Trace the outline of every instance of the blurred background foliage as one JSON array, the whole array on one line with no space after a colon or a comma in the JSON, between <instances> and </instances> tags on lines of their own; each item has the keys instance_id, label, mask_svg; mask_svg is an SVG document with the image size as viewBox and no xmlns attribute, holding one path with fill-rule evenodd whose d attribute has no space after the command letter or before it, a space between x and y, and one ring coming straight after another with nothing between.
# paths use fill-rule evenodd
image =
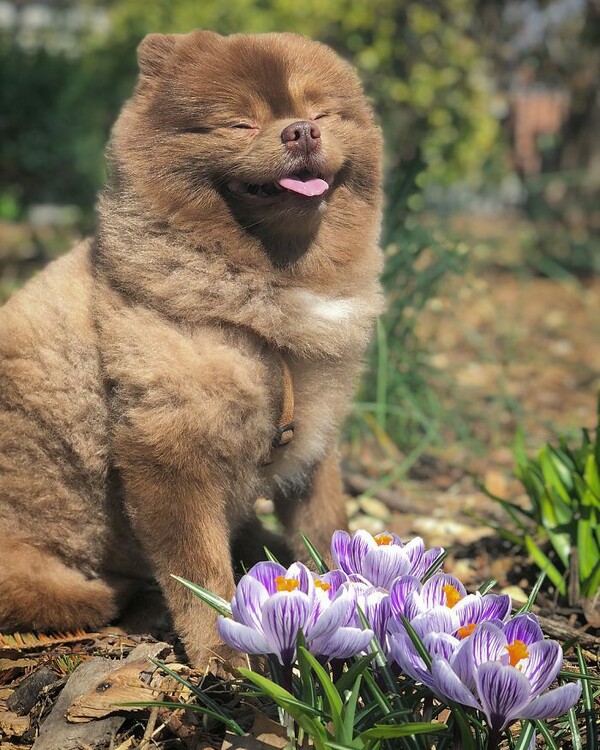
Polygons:
<instances>
[{"instance_id":1,"label":"blurred background foliage","mask_svg":"<svg viewBox=\"0 0 600 750\"><path fill-rule=\"evenodd\" d=\"M389 299L388 313L382 318L350 431L368 428L409 451L438 440L442 407L431 384L431 347L414 335L417 315L453 273L462 272L471 260L471 247L454 228L452 217L466 212L477 217L506 212L508 232L518 232L519 262L539 274L590 275L599 268L600 106L597 85L600 75L600 10L597 0L528 0L524 2L372 0L303 0L302 4L281 0L155 0L150 3L141 0L0 2L0 221L0 297L6 297L30 272L67 247L76 233L93 231L95 195L104 178L103 147L119 108L132 89L136 74L135 48L145 32L184 32L199 26L225 33L291 30L327 42L356 65L385 130L387 204L382 243L388 261L384 277ZM478 251L495 253L493 238ZM526 221L516 230L511 211Z\"/></svg>"}]
</instances>

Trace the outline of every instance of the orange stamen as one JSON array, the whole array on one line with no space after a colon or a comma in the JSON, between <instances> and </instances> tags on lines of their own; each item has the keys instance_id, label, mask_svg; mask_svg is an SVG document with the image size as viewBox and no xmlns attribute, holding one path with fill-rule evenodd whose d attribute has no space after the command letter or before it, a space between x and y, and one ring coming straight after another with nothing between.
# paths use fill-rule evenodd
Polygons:
<instances>
[{"instance_id":1,"label":"orange stamen","mask_svg":"<svg viewBox=\"0 0 600 750\"><path fill-rule=\"evenodd\" d=\"M504 648L509 652L510 666L516 666L520 660L529 656L528 650L526 644L520 640L515 640Z\"/></svg>"},{"instance_id":2,"label":"orange stamen","mask_svg":"<svg viewBox=\"0 0 600 750\"><path fill-rule=\"evenodd\" d=\"M380 534L374 538L378 546L385 546L393 544L393 536L386 534Z\"/></svg>"},{"instance_id":3,"label":"orange stamen","mask_svg":"<svg viewBox=\"0 0 600 750\"><path fill-rule=\"evenodd\" d=\"M277 576L275 580L277 591L285 591L290 592L296 589L299 585L299 581L295 579L291 578L286 578L283 576Z\"/></svg>"},{"instance_id":4,"label":"orange stamen","mask_svg":"<svg viewBox=\"0 0 600 750\"><path fill-rule=\"evenodd\" d=\"M319 580L315 580L315 586L327 592L330 588L330 584L327 583Z\"/></svg>"},{"instance_id":5,"label":"orange stamen","mask_svg":"<svg viewBox=\"0 0 600 750\"><path fill-rule=\"evenodd\" d=\"M446 595L446 605L448 608L452 608L463 598L459 592L455 587L450 584L446 584L448 585L443 586L443 590Z\"/></svg>"},{"instance_id":6,"label":"orange stamen","mask_svg":"<svg viewBox=\"0 0 600 750\"><path fill-rule=\"evenodd\" d=\"M474 630L477 626L477 623L470 623L458 629L457 633L460 639L464 639L471 635Z\"/></svg>"}]
</instances>

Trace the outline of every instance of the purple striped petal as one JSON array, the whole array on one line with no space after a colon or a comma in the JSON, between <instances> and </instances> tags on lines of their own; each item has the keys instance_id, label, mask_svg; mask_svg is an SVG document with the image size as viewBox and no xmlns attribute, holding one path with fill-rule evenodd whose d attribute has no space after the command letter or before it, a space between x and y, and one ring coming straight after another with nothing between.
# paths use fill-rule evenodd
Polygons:
<instances>
[{"instance_id":1,"label":"purple striped petal","mask_svg":"<svg viewBox=\"0 0 600 750\"><path fill-rule=\"evenodd\" d=\"M442 659L435 659L432 663L431 670L433 690L442 698L449 699L463 705L475 708L480 708L479 704L469 689L462 683L460 679L454 672L446 660Z\"/></svg>"},{"instance_id":2,"label":"purple striped petal","mask_svg":"<svg viewBox=\"0 0 600 750\"><path fill-rule=\"evenodd\" d=\"M465 643L465 647L469 649L471 658L475 668L484 663L497 660L503 656L508 657L506 649L507 642L504 634L500 628L492 623L486 622L479 625Z\"/></svg>"},{"instance_id":3,"label":"purple striped petal","mask_svg":"<svg viewBox=\"0 0 600 750\"><path fill-rule=\"evenodd\" d=\"M528 648L529 657L522 660L517 665L530 682L532 695L537 695L552 683L560 670L563 660L562 650L558 642L550 640L543 640L531 644Z\"/></svg>"},{"instance_id":4,"label":"purple striped petal","mask_svg":"<svg viewBox=\"0 0 600 750\"><path fill-rule=\"evenodd\" d=\"M400 576L408 573L411 567L410 562L403 548L393 545L383 545L370 550L365 556L362 563L362 574L375 586L389 589L395 579Z\"/></svg>"},{"instance_id":5,"label":"purple striped petal","mask_svg":"<svg viewBox=\"0 0 600 750\"><path fill-rule=\"evenodd\" d=\"M334 564L347 574L354 572L351 562L350 556L351 538L347 532L342 530L335 530L332 536L331 547L331 553Z\"/></svg>"},{"instance_id":6,"label":"purple striped petal","mask_svg":"<svg viewBox=\"0 0 600 750\"><path fill-rule=\"evenodd\" d=\"M423 560L423 567L425 573L437 559L444 553L444 549L441 547L432 547L424 553Z\"/></svg>"},{"instance_id":7,"label":"purple striped petal","mask_svg":"<svg viewBox=\"0 0 600 750\"><path fill-rule=\"evenodd\" d=\"M377 588L372 587L366 590L360 598L360 606L365 616L379 643L385 651L387 647L387 625L391 612L390 608L389 597L385 591Z\"/></svg>"},{"instance_id":8,"label":"purple striped petal","mask_svg":"<svg viewBox=\"0 0 600 750\"><path fill-rule=\"evenodd\" d=\"M286 569L280 564L268 561L264 561L255 564L248 572L247 575L252 577L260 582L265 588L270 595L275 593L277 590L274 578L286 575Z\"/></svg>"},{"instance_id":9,"label":"purple striped petal","mask_svg":"<svg viewBox=\"0 0 600 750\"><path fill-rule=\"evenodd\" d=\"M348 658L369 650L369 646L370 642L373 637L373 631L368 629L364 630L352 627L340 627L327 637L311 640L308 644L311 653L326 656L331 659L336 658Z\"/></svg>"},{"instance_id":10,"label":"purple striped petal","mask_svg":"<svg viewBox=\"0 0 600 750\"><path fill-rule=\"evenodd\" d=\"M367 553L371 550L379 548L373 537L373 536L366 531L361 529L355 532L350 543L350 565L353 572L357 572L364 575L363 568L363 561Z\"/></svg>"},{"instance_id":11,"label":"purple striped petal","mask_svg":"<svg viewBox=\"0 0 600 750\"><path fill-rule=\"evenodd\" d=\"M544 639L543 633L536 617L528 612L514 617L504 625L503 630L508 642L511 643L515 640L519 640L523 642L528 646L533 643Z\"/></svg>"},{"instance_id":12,"label":"purple striped petal","mask_svg":"<svg viewBox=\"0 0 600 750\"><path fill-rule=\"evenodd\" d=\"M449 608L441 606L437 606L421 614L411 621L412 626L422 640L428 634L434 632L452 634L456 631L457 627L456 619Z\"/></svg>"},{"instance_id":13,"label":"purple striped petal","mask_svg":"<svg viewBox=\"0 0 600 750\"><path fill-rule=\"evenodd\" d=\"M472 649L471 638L463 641L453 656L449 660L452 669L463 684L473 691L475 690L475 666L472 654Z\"/></svg>"},{"instance_id":14,"label":"purple striped petal","mask_svg":"<svg viewBox=\"0 0 600 750\"><path fill-rule=\"evenodd\" d=\"M452 609L453 613L457 619L460 627L473 623L479 623L482 618L482 597L475 594L469 594L456 603Z\"/></svg>"},{"instance_id":15,"label":"purple striped petal","mask_svg":"<svg viewBox=\"0 0 600 750\"><path fill-rule=\"evenodd\" d=\"M410 621L414 620L418 616L425 613L427 609L420 590L415 590L407 595L404 605L404 617Z\"/></svg>"},{"instance_id":16,"label":"purple striped petal","mask_svg":"<svg viewBox=\"0 0 600 750\"><path fill-rule=\"evenodd\" d=\"M404 546L404 550L408 557L410 564L410 573L418 578L422 577L425 571L423 559L425 548L423 539L419 537L415 537Z\"/></svg>"},{"instance_id":17,"label":"purple striped petal","mask_svg":"<svg viewBox=\"0 0 600 750\"><path fill-rule=\"evenodd\" d=\"M332 570L325 574L318 576L317 579L324 583L328 584L330 587L327 592L330 599L334 597L340 587L349 580L347 574L340 570Z\"/></svg>"},{"instance_id":18,"label":"purple striped petal","mask_svg":"<svg viewBox=\"0 0 600 750\"><path fill-rule=\"evenodd\" d=\"M310 603L307 595L297 590L290 592L282 592L274 594L265 604L263 610L263 628L266 639L272 647L270 653L276 653L282 664L292 664L296 654L296 641L299 630L305 629L310 613Z\"/></svg>"},{"instance_id":19,"label":"purple striped petal","mask_svg":"<svg viewBox=\"0 0 600 750\"><path fill-rule=\"evenodd\" d=\"M461 641L446 633L431 633L422 639L423 644L433 659L442 658L449 661L461 644Z\"/></svg>"},{"instance_id":20,"label":"purple striped petal","mask_svg":"<svg viewBox=\"0 0 600 750\"><path fill-rule=\"evenodd\" d=\"M562 686L548 692L534 699L522 710L520 718L533 719L544 719L560 717L578 702L582 689L581 681L577 681Z\"/></svg>"},{"instance_id":21,"label":"purple striped petal","mask_svg":"<svg viewBox=\"0 0 600 750\"><path fill-rule=\"evenodd\" d=\"M250 575L244 575L241 579L236 589L235 600L235 608L234 617L240 622L262 633L262 612L264 604L269 596L266 587L256 578ZM234 608L232 603L232 613Z\"/></svg>"},{"instance_id":22,"label":"purple striped petal","mask_svg":"<svg viewBox=\"0 0 600 750\"><path fill-rule=\"evenodd\" d=\"M237 622L227 617L219 616L217 622L217 629L220 637L226 644L239 651L250 654L266 654L273 653L274 650L261 633L241 623Z\"/></svg>"},{"instance_id":23,"label":"purple striped petal","mask_svg":"<svg viewBox=\"0 0 600 750\"><path fill-rule=\"evenodd\" d=\"M308 568L302 562L294 562L287 570L284 577L298 580L299 584L298 590L306 594L311 598L314 596L314 583L312 575Z\"/></svg>"},{"instance_id":24,"label":"purple striped petal","mask_svg":"<svg viewBox=\"0 0 600 750\"><path fill-rule=\"evenodd\" d=\"M480 621L495 620L504 621L510 613L511 607L511 600L509 595L499 594L487 594L481 597L482 601L482 608Z\"/></svg>"},{"instance_id":25,"label":"purple striped petal","mask_svg":"<svg viewBox=\"0 0 600 750\"><path fill-rule=\"evenodd\" d=\"M444 587L449 585L456 589L461 598L467 595L466 590L461 582L454 576L449 574L439 573L433 576L423 584L422 594L423 600L427 609L437 605L447 605L447 596Z\"/></svg>"},{"instance_id":26,"label":"purple striped petal","mask_svg":"<svg viewBox=\"0 0 600 750\"><path fill-rule=\"evenodd\" d=\"M390 589L390 604L393 612L396 616L405 614L405 607L406 599L412 591L421 591L421 585L417 577L410 575L405 575L395 580Z\"/></svg>"},{"instance_id":27,"label":"purple striped petal","mask_svg":"<svg viewBox=\"0 0 600 750\"><path fill-rule=\"evenodd\" d=\"M349 589L342 589L333 601L323 609L316 621L306 627L305 635L307 638L316 638L328 636L338 628L343 626L347 623L349 614L351 610L355 605L355 598Z\"/></svg>"},{"instance_id":28,"label":"purple striped petal","mask_svg":"<svg viewBox=\"0 0 600 750\"><path fill-rule=\"evenodd\" d=\"M531 696L529 681L521 672L513 667L504 665L496 661L482 664L478 669L476 675L477 691L485 714L491 727L497 730L503 729L513 720L520 717Z\"/></svg>"},{"instance_id":29,"label":"purple striped petal","mask_svg":"<svg viewBox=\"0 0 600 750\"><path fill-rule=\"evenodd\" d=\"M389 649L391 658L398 664L403 672L411 677L415 680L428 686L432 686L432 678L423 660L418 654L412 642L406 633L398 633L389 636Z\"/></svg>"}]
</instances>

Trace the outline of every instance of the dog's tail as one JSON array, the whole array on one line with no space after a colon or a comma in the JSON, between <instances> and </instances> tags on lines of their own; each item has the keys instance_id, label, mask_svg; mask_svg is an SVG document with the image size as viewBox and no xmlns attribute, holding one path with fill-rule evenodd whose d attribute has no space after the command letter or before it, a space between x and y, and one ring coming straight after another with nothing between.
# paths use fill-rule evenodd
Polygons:
<instances>
[{"instance_id":1,"label":"dog's tail","mask_svg":"<svg viewBox=\"0 0 600 750\"><path fill-rule=\"evenodd\" d=\"M50 630L62 632L90 628L96 628L111 621L117 615L117 593L107 583L99 579L87 579L81 572L69 567L45 550L25 542L9 540L0 538L0 631L41 631Z\"/></svg>"}]
</instances>

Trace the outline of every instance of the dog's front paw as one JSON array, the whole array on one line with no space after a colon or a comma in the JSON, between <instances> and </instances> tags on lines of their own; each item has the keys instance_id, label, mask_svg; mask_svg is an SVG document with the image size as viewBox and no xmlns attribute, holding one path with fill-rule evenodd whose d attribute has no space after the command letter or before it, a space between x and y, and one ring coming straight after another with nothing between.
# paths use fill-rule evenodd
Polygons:
<instances>
[{"instance_id":1,"label":"dog's front paw","mask_svg":"<svg viewBox=\"0 0 600 750\"><path fill-rule=\"evenodd\" d=\"M250 662L248 656L236 650L222 644L219 644L212 647L186 647L186 651L191 662L195 669L209 673L208 672L222 679L228 679L239 676L237 671L239 667L246 668L250 668Z\"/></svg>"}]
</instances>

